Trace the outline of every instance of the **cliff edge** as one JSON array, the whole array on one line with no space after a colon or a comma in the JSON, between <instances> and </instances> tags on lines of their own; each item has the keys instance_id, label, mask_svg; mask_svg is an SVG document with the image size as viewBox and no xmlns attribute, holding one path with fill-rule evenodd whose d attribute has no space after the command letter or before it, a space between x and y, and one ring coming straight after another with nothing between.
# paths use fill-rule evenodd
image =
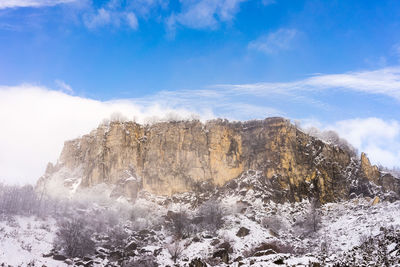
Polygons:
<instances>
[{"instance_id":1,"label":"cliff edge","mask_svg":"<svg viewBox=\"0 0 400 267\"><path fill-rule=\"evenodd\" d=\"M347 149L334 144L330 144L309 135L300 130L288 120L281 118L266 118L268 119L243 122L230 122L220 119L207 122L193 121L162 122L151 125L142 125L132 122L112 122L106 125L101 125L89 134L74 140L66 141L59 160L56 165L49 164L45 174L38 181L37 188L46 188L48 184L57 181L66 187L76 190L102 184L114 185L113 194L136 198L137 192L142 189L158 195L171 195L175 193L197 190L204 183L219 187L251 170L259 171L266 184L276 191L275 198L279 201L300 201L305 198L316 197L323 203L349 198L351 194L375 195L378 188L381 192L393 191L393 195L399 195L399 180L388 174L382 174L376 167L372 166L364 152L358 160Z\"/></svg>"}]
</instances>

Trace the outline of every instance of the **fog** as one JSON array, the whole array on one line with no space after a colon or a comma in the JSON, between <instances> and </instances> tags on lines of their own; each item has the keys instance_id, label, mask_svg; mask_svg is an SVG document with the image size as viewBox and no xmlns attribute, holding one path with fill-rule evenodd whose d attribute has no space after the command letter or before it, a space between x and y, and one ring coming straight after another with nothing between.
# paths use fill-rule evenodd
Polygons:
<instances>
[{"instance_id":1,"label":"fog","mask_svg":"<svg viewBox=\"0 0 400 267\"><path fill-rule=\"evenodd\" d=\"M0 87L0 122L2 126L0 132L0 181L12 184L22 184L29 183L34 184L43 173L48 162L56 162L63 146L64 141L78 137L89 132L95 128L105 119L115 116L122 117L142 123L149 119L160 118L177 114L183 118L190 118L194 113L184 109L170 108L164 105L162 106L156 102L149 104L136 104L132 101L122 100L108 101L104 102L71 95L58 91L53 91L38 86L24 85L15 87ZM208 114L200 118L205 119L213 116Z\"/></svg>"}]
</instances>

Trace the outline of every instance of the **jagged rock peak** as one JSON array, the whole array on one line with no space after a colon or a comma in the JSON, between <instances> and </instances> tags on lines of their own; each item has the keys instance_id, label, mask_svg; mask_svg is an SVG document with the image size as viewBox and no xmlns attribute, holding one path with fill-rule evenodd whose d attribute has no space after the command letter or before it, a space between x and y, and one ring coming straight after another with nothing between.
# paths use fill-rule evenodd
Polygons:
<instances>
[{"instance_id":1,"label":"jagged rock peak","mask_svg":"<svg viewBox=\"0 0 400 267\"><path fill-rule=\"evenodd\" d=\"M113 122L100 126L89 134L74 140L66 141L59 160L55 166L49 166L45 174L37 183L44 185L48 181L59 179L69 180L72 187L89 187L104 183L116 186L117 191L132 198L136 196L138 190L144 189L158 195L166 195L195 190L204 182L217 186L222 186L250 170L260 171L266 185L277 193L273 195L280 200L298 201L311 196L317 197L323 202L347 198L351 192L370 194L372 189L367 185L370 181L379 184L380 172L372 167L364 153L361 162L344 149L308 135L283 118L274 117L263 120L256 120L244 122L231 122L219 119L203 123L197 120L164 122L147 125L142 125L132 122Z\"/></svg>"}]
</instances>

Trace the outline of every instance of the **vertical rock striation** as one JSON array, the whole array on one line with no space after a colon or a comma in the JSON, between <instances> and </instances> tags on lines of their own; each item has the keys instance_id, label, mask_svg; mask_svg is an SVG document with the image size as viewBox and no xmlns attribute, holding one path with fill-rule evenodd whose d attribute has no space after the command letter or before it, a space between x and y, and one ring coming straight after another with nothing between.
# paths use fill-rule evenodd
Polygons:
<instances>
[{"instance_id":1,"label":"vertical rock striation","mask_svg":"<svg viewBox=\"0 0 400 267\"><path fill-rule=\"evenodd\" d=\"M392 177L383 178L376 167L372 167L364 153L360 161L351 157L349 152L310 136L298 129L287 120L282 118L269 118L261 121L234 122L218 119L204 124L198 121L163 122L145 126L132 122L113 122L108 125L102 125L89 134L77 139L66 142L57 165L48 167L45 175L39 179L38 185L44 185L49 181L56 179L63 172L62 179L68 179L68 170L80 181L79 187L89 187L103 183L116 185L123 194L135 198L138 189L142 188L156 194L169 195L180 192L195 190L201 183L208 182L216 186L221 186L249 170L261 171L267 185L277 191L276 197L294 202L312 196L317 197L323 202L347 198L351 192L368 194L370 181L389 190L398 190L398 180ZM77 169L81 170L80 174L75 174Z\"/></svg>"}]
</instances>

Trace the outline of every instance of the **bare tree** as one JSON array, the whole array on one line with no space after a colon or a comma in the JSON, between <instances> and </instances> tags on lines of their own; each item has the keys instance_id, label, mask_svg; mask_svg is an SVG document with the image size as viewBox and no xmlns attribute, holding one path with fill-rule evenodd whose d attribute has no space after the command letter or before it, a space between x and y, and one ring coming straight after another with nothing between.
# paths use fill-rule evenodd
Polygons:
<instances>
[{"instance_id":1,"label":"bare tree","mask_svg":"<svg viewBox=\"0 0 400 267\"><path fill-rule=\"evenodd\" d=\"M56 238L54 243L55 247L60 248L67 256L71 257L84 256L93 253L95 248L95 242L91 239L93 232L87 225L84 219L80 218L71 218L73 219L63 221L59 224L59 228L56 234Z\"/></svg>"},{"instance_id":2,"label":"bare tree","mask_svg":"<svg viewBox=\"0 0 400 267\"><path fill-rule=\"evenodd\" d=\"M189 221L186 212L182 211L181 212L175 213L172 220L173 224L173 228L175 233L178 238L182 238L185 234L185 227L188 225Z\"/></svg>"},{"instance_id":3,"label":"bare tree","mask_svg":"<svg viewBox=\"0 0 400 267\"><path fill-rule=\"evenodd\" d=\"M315 198L311 198L310 203L310 211L308 217L309 215L309 224L311 225L313 232L316 232L318 228L318 226L321 220L318 209L320 206L320 204L319 199L314 197Z\"/></svg>"},{"instance_id":4,"label":"bare tree","mask_svg":"<svg viewBox=\"0 0 400 267\"><path fill-rule=\"evenodd\" d=\"M199 208L198 215L201 219L201 222L204 227L208 230L214 232L222 227L224 222L223 217L224 212L219 202L218 202L214 200L209 200L201 205Z\"/></svg>"},{"instance_id":5,"label":"bare tree","mask_svg":"<svg viewBox=\"0 0 400 267\"><path fill-rule=\"evenodd\" d=\"M319 208L320 204L319 199L317 198L311 198L310 201L310 206L309 210L305 215L305 216L297 221L295 225L301 234L302 235L309 235L316 232L319 228L319 225L321 221L321 219L318 208Z\"/></svg>"},{"instance_id":6,"label":"bare tree","mask_svg":"<svg viewBox=\"0 0 400 267\"><path fill-rule=\"evenodd\" d=\"M311 128L305 129L305 132L312 136L316 137L326 142L337 146L348 153L351 157L355 157L359 154L358 153L357 149L352 146L348 141L340 137L337 132L333 131L334 130L321 131L318 129L314 127L309 127Z\"/></svg>"},{"instance_id":7,"label":"bare tree","mask_svg":"<svg viewBox=\"0 0 400 267\"><path fill-rule=\"evenodd\" d=\"M122 113L119 112L115 112L111 114L110 119L111 122L124 122L128 120Z\"/></svg>"}]
</instances>

